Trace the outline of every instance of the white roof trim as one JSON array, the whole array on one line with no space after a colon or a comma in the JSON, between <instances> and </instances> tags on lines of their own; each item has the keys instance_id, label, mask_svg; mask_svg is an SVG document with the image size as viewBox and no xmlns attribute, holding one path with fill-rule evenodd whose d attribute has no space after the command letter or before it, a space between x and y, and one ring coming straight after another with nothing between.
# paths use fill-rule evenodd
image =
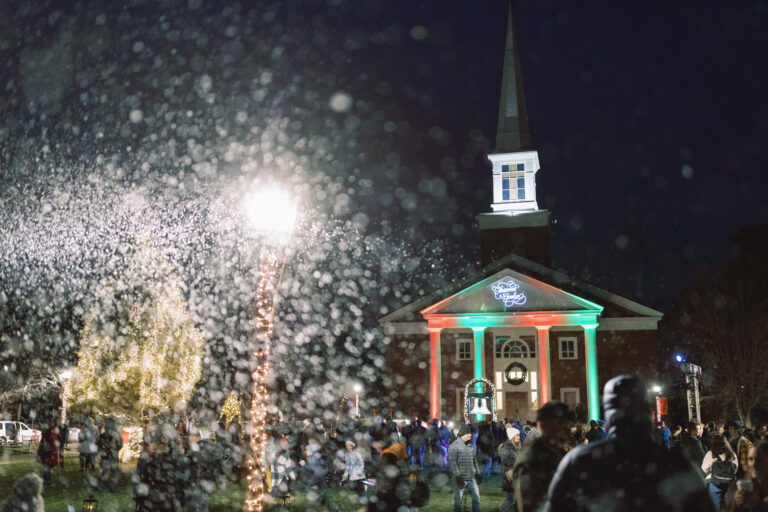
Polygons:
<instances>
[{"instance_id":1,"label":"white roof trim","mask_svg":"<svg viewBox=\"0 0 768 512\"><path fill-rule=\"evenodd\" d=\"M570 284L610 303L617 305L646 317L656 317L661 320L663 313L585 282L572 277L562 272L531 261L516 254L512 253L470 274L455 284L440 288L435 292L409 304L387 315L379 320L380 324L392 323L401 317L428 307L441 297L455 294L457 290L461 290L486 277L490 273L494 273L513 262L523 267L553 278L552 286L562 283Z\"/></svg>"}]
</instances>

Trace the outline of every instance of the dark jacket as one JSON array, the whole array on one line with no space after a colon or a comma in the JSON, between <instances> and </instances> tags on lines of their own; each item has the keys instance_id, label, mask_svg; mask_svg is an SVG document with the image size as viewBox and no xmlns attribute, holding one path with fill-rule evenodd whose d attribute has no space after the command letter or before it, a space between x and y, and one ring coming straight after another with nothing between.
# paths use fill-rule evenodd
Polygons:
<instances>
[{"instance_id":1,"label":"dark jacket","mask_svg":"<svg viewBox=\"0 0 768 512\"><path fill-rule=\"evenodd\" d=\"M109 429L99 435L97 442L98 452L100 455L102 460L109 461L114 461L118 460L118 454L123 445L121 433L113 429Z\"/></svg>"},{"instance_id":2,"label":"dark jacket","mask_svg":"<svg viewBox=\"0 0 768 512\"><path fill-rule=\"evenodd\" d=\"M609 439L577 448L569 453L561 462L548 492L548 501L544 509L547 512L584 512L594 510L632 512L714 512L714 507L700 474L681 454L668 452L653 439L649 403L645 386L639 379L629 376L620 376L606 383L603 399L609 426Z\"/></svg>"},{"instance_id":3,"label":"dark jacket","mask_svg":"<svg viewBox=\"0 0 768 512\"><path fill-rule=\"evenodd\" d=\"M502 467L502 472L501 476L502 488L505 492L512 492L514 491L511 480L507 478L507 472L513 468L518 458L519 452L511 441L507 440L499 446L498 451Z\"/></svg>"},{"instance_id":4,"label":"dark jacket","mask_svg":"<svg viewBox=\"0 0 768 512\"><path fill-rule=\"evenodd\" d=\"M690 461L694 465L698 467L701 465L706 452L705 451L700 440L696 437L685 431L680 435L678 443L676 446L676 451Z\"/></svg>"},{"instance_id":5,"label":"dark jacket","mask_svg":"<svg viewBox=\"0 0 768 512\"><path fill-rule=\"evenodd\" d=\"M566 452L557 445L553 440L538 436L521 451L513 468L513 484L518 505L525 512L534 512L544 503L549 485L560 461Z\"/></svg>"},{"instance_id":6,"label":"dark jacket","mask_svg":"<svg viewBox=\"0 0 768 512\"><path fill-rule=\"evenodd\" d=\"M605 433L601 428L597 427L598 426L590 428L586 435L586 439L591 443L603 440L607 437Z\"/></svg>"}]
</instances>

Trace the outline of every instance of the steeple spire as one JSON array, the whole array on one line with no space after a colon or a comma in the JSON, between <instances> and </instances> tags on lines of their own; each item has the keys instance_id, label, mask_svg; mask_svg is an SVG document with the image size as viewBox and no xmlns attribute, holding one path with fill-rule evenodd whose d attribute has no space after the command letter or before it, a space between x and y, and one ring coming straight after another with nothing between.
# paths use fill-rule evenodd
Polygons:
<instances>
[{"instance_id":1,"label":"steeple spire","mask_svg":"<svg viewBox=\"0 0 768 512\"><path fill-rule=\"evenodd\" d=\"M510 4L508 20L505 55L502 80L496 143L496 153L510 153L530 150L532 147L522 79L512 17L511 5Z\"/></svg>"}]
</instances>

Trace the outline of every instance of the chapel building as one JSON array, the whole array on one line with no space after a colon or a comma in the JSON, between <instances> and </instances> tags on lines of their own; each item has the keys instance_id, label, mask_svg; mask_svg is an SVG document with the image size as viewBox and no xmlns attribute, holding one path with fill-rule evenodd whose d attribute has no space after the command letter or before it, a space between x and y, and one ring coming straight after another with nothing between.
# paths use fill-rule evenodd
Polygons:
<instances>
[{"instance_id":1,"label":"chapel building","mask_svg":"<svg viewBox=\"0 0 768 512\"><path fill-rule=\"evenodd\" d=\"M471 275L403 307L379 320L388 338L384 388L392 408L410 416L429 412L429 418L461 420L464 413L465 387L470 380L483 377L495 385L497 417L523 421L534 418L537 407L551 400L563 401L575 409L586 419L600 419L600 395L605 382L618 374L631 373L650 381L657 376L658 325L663 313L550 268L551 213L538 207L535 180L539 167L538 153L532 146L514 29L509 12L495 152L490 154L493 201L490 212L478 214L482 267Z\"/></svg>"}]
</instances>

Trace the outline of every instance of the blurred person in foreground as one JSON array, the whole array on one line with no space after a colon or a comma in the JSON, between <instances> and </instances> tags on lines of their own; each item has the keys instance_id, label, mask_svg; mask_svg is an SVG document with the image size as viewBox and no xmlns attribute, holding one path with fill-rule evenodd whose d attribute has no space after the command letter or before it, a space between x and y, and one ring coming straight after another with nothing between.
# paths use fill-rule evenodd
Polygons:
<instances>
[{"instance_id":1,"label":"blurred person in foreground","mask_svg":"<svg viewBox=\"0 0 768 512\"><path fill-rule=\"evenodd\" d=\"M560 461L573 444L573 437L570 431L576 420L575 414L567 405L560 402L550 401L542 406L537 412L538 435L529 445L524 447L522 451L518 456L512 471L512 480L518 512L538 511L545 500L548 487Z\"/></svg>"},{"instance_id":2,"label":"blurred person in foreground","mask_svg":"<svg viewBox=\"0 0 768 512\"><path fill-rule=\"evenodd\" d=\"M594 511L713 512L714 507L699 470L680 454L669 452L654 439L651 415L651 405L644 382L633 376L623 375L611 379L604 388L603 403L608 425L608 439L577 448L564 457L549 488L547 502L543 510L551 512Z\"/></svg>"},{"instance_id":3,"label":"blurred person in foreground","mask_svg":"<svg viewBox=\"0 0 768 512\"><path fill-rule=\"evenodd\" d=\"M44 512L44 501L42 495L43 484L39 476L35 474L27 474L16 482L10 494L0 510L2 512Z\"/></svg>"},{"instance_id":4,"label":"blurred person in foreground","mask_svg":"<svg viewBox=\"0 0 768 512\"><path fill-rule=\"evenodd\" d=\"M726 511L731 512L768 512L768 441L759 441L749 449L746 459L747 471L746 479L734 481L731 485L726 496Z\"/></svg>"}]
</instances>

